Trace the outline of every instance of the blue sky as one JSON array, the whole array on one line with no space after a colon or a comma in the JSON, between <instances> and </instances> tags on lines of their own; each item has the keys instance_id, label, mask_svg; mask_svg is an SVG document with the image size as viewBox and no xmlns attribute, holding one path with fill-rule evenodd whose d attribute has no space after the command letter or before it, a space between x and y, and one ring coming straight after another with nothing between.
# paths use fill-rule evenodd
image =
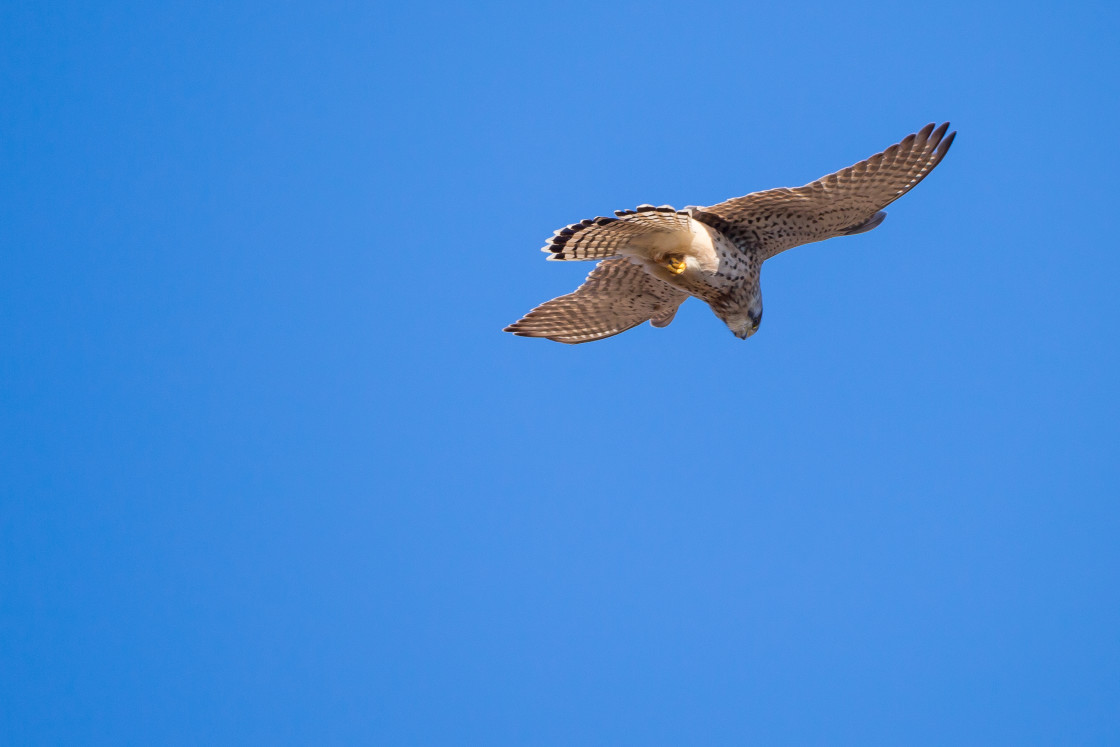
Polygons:
<instances>
[{"instance_id":1,"label":"blue sky","mask_svg":"<svg viewBox=\"0 0 1120 747\"><path fill-rule=\"evenodd\" d=\"M778 4L224 4L107 2L0 5L0 663L0 743L657 744L1114 744L1120 741L1120 521L1117 196L1118 12L1113 4L782 5ZM499 332L532 306L576 287L590 267L546 262L537 250L555 227L642 203L709 204L758 189L802 184L875 153L928 122L950 119L960 133L948 158L871 233L793 249L763 267L764 325L741 343L697 300L687 302L673 324L574 348Z\"/></svg>"}]
</instances>

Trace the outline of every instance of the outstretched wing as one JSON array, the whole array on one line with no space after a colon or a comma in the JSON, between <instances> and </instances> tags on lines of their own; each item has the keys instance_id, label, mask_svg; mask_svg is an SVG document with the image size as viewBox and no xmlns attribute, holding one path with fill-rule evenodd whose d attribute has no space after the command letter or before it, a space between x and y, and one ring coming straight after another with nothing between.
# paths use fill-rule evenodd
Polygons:
<instances>
[{"instance_id":1,"label":"outstretched wing","mask_svg":"<svg viewBox=\"0 0 1120 747\"><path fill-rule=\"evenodd\" d=\"M630 329L650 319L656 326L665 326L670 322L678 306L688 297L687 293L654 277L639 265L625 258L603 260L575 292L556 298L537 307L504 330L520 336L546 338L559 342L574 344L606 338Z\"/></svg>"},{"instance_id":2,"label":"outstretched wing","mask_svg":"<svg viewBox=\"0 0 1120 747\"><path fill-rule=\"evenodd\" d=\"M623 255L648 256L659 249L669 251L689 243L692 238L688 211L679 211L668 205L658 207L643 205L634 210L616 211L616 217L599 217L572 224L556 231L542 250L551 253L550 260L578 260L601 259Z\"/></svg>"},{"instance_id":3,"label":"outstretched wing","mask_svg":"<svg viewBox=\"0 0 1120 747\"><path fill-rule=\"evenodd\" d=\"M754 193L704 208L693 208L692 216L724 232L740 246L754 246L766 259L792 247L837 236L870 230L879 224L886 215L878 212L913 188L943 159L955 136L955 132L945 136L948 122L936 128L932 123L882 152L854 165L799 188L780 188Z\"/></svg>"}]
</instances>

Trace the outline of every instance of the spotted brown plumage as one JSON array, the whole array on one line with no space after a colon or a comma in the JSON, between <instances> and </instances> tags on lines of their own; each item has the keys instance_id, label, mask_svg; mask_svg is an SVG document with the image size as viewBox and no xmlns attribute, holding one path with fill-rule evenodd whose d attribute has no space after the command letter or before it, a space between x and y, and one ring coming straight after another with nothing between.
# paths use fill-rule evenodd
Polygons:
<instances>
[{"instance_id":1,"label":"spotted brown plumage","mask_svg":"<svg viewBox=\"0 0 1120 747\"><path fill-rule=\"evenodd\" d=\"M572 224L555 232L543 249L551 260L603 260L579 290L541 305L506 330L518 335L542 337L570 344L610 337L648 320L655 326L667 326L680 303L690 295L703 299L737 336L744 339L756 331L763 315L759 275L763 261L794 246L875 229L886 217L882 209L913 188L943 159L955 137L946 123L935 129L933 123L872 157L802 187L775 189L753 193L708 207L639 206L636 210L616 211L615 217L599 217Z\"/></svg>"},{"instance_id":2,"label":"spotted brown plumage","mask_svg":"<svg viewBox=\"0 0 1120 747\"><path fill-rule=\"evenodd\" d=\"M688 297L687 293L650 275L642 266L625 257L604 260L592 271L584 283L574 292L554 299L536 308L505 330L520 336L541 337L572 344L607 338L650 320L655 326L665 326L672 320L678 306Z\"/></svg>"},{"instance_id":3,"label":"spotted brown plumage","mask_svg":"<svg viewBox=\"0 0 1120 747\"><path fill-rule=\"evenodd\" d=\"M701 220L712 218L719 220L735 243L746 246L758 246L765 260L789 248L841 235L863 232L878 225L885 216L877 213L918 184L943 159L955 136L955 131L945 138L948 122L935 129L932 123L884 151L854 165L799 188L780 188L750 194L701 209L697 217Z\"/></svg>"}]
</instances>

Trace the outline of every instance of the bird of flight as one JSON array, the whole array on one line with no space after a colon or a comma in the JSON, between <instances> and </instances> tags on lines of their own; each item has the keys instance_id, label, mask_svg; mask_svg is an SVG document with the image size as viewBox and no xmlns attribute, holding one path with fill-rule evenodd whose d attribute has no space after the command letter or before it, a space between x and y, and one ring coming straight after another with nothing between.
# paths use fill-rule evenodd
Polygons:
<instances>
[{"instance_id":1,"label":"bird of flight","mask_svg":"<svg viewBox=\"0 0 1120 747\"><path fill-rule=\"evenodd\" d=\"M587 219L556 231L542 251L550 252L549 260L600 260L579 289L542 304L504 330L520 336L539 337L570 344L601 340L632 328L648 320L655 328L669 325L681 303L691 295L703 300L737 337L744 340L757 331L763 314L759 272L764 261L787 249L807 243L866 232L878 226L887 215L882 209L913 188L943 159L955 137L946 122L935 129L933 123L866 160L798 188L779 188L750 194L708 207L689 206L679 211L669 206L642 205L634 210L616 211L615 217Z\"/></svg>"}]
</instances>

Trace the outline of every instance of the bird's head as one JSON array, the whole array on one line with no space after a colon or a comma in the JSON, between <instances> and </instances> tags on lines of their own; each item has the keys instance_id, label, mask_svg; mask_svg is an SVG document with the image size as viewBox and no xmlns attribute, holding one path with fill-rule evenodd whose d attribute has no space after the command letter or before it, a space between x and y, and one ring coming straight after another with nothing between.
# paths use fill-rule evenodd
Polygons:
<instances>
[{"instance_id":1,"label":"bird's head","mask_svg":"<svg viewBox=\"0 0 1120 747\"><path fill-rule=\"evenodd\" d=\"M713 309L737 337L745 340L757 331L761 322L763 310L761 291L756 286L750 294L741 299L729 298L717 305L713 304Z\"/></svg>"}]
</instances>

